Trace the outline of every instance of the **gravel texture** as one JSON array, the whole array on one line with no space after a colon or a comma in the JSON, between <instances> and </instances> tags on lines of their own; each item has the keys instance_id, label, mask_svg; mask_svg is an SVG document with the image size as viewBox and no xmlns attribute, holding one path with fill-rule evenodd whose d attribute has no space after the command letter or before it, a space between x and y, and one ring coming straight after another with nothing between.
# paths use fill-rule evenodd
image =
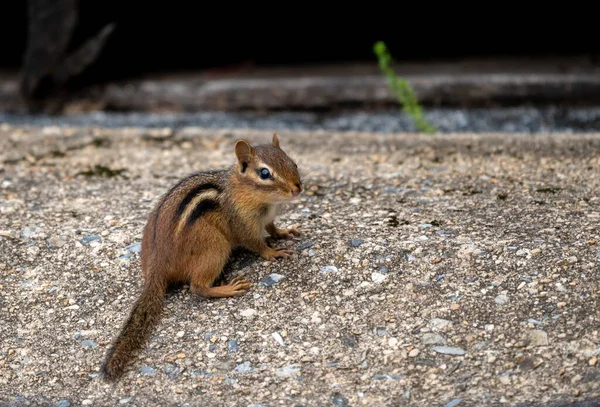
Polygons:
<instances>
[{"instance_id":1,"label":"gravel texture","mask_svg":"<svg viewBox=\"0 0 600 407\"><path fill-rule=\"evenodd\" d=\"M1 125L0 138L0 404L66 406L86 405L237 406L496 406L597 406L600 399L600 298L600 135L461 134L438 135L308 132L279 131L282 147L296 158L305 176L306 192L279 217L280 226L299 226L306 235L286 243L298 250L293 259L269 263L243 250L236 253L226 270L226 278L241 275L255 284L247 294L237 298L208 300L192 296L185 286L171 289L162 317L150 340L117 385L106 384L99 373L101 362L141 287L139 275L139 244L146 217L158 199L177 179L195 170L224 167L232 163L234 140L243 137L254 143L270 140L271 132L244 130L216 131L188 128L175 132L160 129L24 128Z\"/></svg>"},{"instance_id":2,"label":"gravel texture","mask_svg":"<svg viewBox=\"0 0 600 407\"><path fill-rule=\"evenodd\" d=\"M411 118L398 109L379 110L371 112L348 110L331 113L289 111L273 112L266 114L251 112L224 112L168 113L155 114L145 113L123 113L107 112L75 113L65 116L56 117L45 115L34 116L0 112L0 121L14 125L62 126L145 127L149 128L164 127L178 128L192 126L216 129L231 128L247 128L270 131L274 130L349 131L390 133L399 132L413 132L418 131ZM424 108L424 114L426 119L442 133L469 132L546 133L565 133L596 132L600 131L600 107L549 107L480 108L472 109Z\"/></svg>"}]
</instances>

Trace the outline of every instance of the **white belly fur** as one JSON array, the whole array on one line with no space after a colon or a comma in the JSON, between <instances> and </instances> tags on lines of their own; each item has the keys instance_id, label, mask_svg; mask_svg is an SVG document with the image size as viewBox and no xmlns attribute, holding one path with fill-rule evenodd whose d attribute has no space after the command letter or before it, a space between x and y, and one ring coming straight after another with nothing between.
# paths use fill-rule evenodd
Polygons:
<instances>
[{"instance_id":1,"label":"white belly fur","mask_svg":"<svg viewBox=\"0 0 600 407\"><path fill-rule=\"evenodd\" d=\"M281 204L275 204L270 206L264 220L266 226L267 225L272 222L279 213L281 208Z\"/></svg>"}]
</instances>

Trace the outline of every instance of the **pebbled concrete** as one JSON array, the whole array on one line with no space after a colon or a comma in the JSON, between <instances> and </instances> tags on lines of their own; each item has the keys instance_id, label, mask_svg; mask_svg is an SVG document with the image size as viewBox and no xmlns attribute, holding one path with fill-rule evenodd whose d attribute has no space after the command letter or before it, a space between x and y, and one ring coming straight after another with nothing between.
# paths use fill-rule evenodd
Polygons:
<instances>
[{"instance_id":1,"label":"pebbled concrete","mask_svg":"<svg viewBox=\"0 0 600 407\"><path fill-rule=\"evenodd\" d=\"M0 133L0 405L74 405L354 406L397 405L420 406L595 406L599 404L600 296L600 135L461 134L439 135L309 132L279 132L282 144L306 173L306 193L279 218L281 226L299 226L307 233L295 241L275 243L296 248L294 260L267 263L247 252L238 251L226 269L226 279L239 274L257 284L244 297L212 301L193 297L185 287L173 288L154 336L116 386L104 383L98 373L106 348L126 317L140 287L138 242L147 214L163 192L179 178L194 170L223 167L233 162L233 141L242 136L254 143L269 140L271 132L246 130L167 129L27 128L2 125Z\"/></svg>"}]
</instances>

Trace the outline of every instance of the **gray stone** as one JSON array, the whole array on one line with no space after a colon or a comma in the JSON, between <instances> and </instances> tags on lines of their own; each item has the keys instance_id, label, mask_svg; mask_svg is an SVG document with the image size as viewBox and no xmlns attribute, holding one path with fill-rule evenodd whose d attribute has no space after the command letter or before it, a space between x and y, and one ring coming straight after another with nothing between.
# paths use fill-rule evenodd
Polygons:
<instances>
[{"instance_id":1,"label":"gray stone","mask_svg":"<svg viewBox=\"0 0 600 407\"><path fill-rule=\"evenodd\" d=\"M370 379L373 380L377 380L375 381L384 380L393 380L397 381L402 379L403 377L404 376L393 374L376 374Z\"/></svg>"},{"instance_id":2,"label":"gray stone","mask_svg":"<svg viewBox=\"0 0 600 407\"><path fill-rule=\"evenodd\" d=\"M454 399L446 404L444 407L454 407L458 405L462 400L463 399L458 398L456 399Z\"/></svg>"},{"instance_id":3,"label":"gray stone","mask_svg":"<svg viewBox=\"0 0 600 407\"><path fill-rule=\"evenodd\" d=\"M331 395L331 402L337 406L340 407L350 407L350 405L348 399L338 392L335 393Z\"/></svg>"},{"instance_id":4,"label":"gray stone","mask_svg":"<svg viewBox=\"0 0 600 407\"><path fill-rule=\"evenodd\" d=\"M444 319L438 318L435 318L431 319L429 324L430 328L434 331L442 331L448 327L452 326L452 321L451 321Z\"/></svg>"},{"instance_id":5,"label":"gray stone","mask_svg":"<svg viewBox=\"0 0 600 407\"><path fill-rule=\"evenodd\" d=\"M364 241L365 240L359 239L354 239L350 241L349 246L352 247L357 247L361 245Z\"/></svg>"},{"instance_id":6,"label":"gray stone","mask_svg":"<svg viewBox=\"0 0 600 407\"><path fill-rule=\"evenodd\" d=\"M59 237L57 236L53 236L49 239L48 240L48 246L51 248L58 248L62 247L67 243Z\"/></svg>"},{"instance_id":7,"label":"gray stone","mask_svg":"<svg viewBox=\"0 0 600 407\"><path fill-rule=\"evenodd\" d=\"M167 363L167 364L164 365L163 370L165 373L166 374L171 377L177 377L180 373L180 368L177 366L176 365Z\"/></svg>"},{"instance_id":8,"label":"gray stone","mask_svg":"<svg viewBox=\"0 0 600 407\"><path fill-rule=\"evenodd\" d=\"M153 375L157 372L156 371L154 368L145 365L141 367L141 373L145 375Z\"/></svg>"},{"instance_id":9,"label":"gray stone","mask_svg":"<svg viewBox=\"0 0 600 407\"><path fill-rule=\"evenodd\" d=\"M529 332L529 346L535 347L540 346L548 346L549 344L548 336L546 332L542 330L533 330Z\"/></svg>"},{"instance_id":10,"label":"gray stone","mask_svg":"<svg viewBox=\"0 0 600 407\"><path fill-rule=\"evenodd\" d=\"M434 333L424 333L422 336L421 341L423 345L445 345L446 341L444 337L438 334Z\"/></svg>"},{"instance_id":11,"label":"gray stone","mask_svg":"<svg viewBox=\"0 0 600 407\"><path fill-rule=\"evenodd\" d=\"M237 340L229 340L228 343L228 352L233 352L239 350L239 348Z\"/></svg>"},{"instance_id":12,"label":"gray stone","mask_svg":"<svg viewBox=\"0 0 600 407\"><path fill-rule=\"evenodd\" d=\"M350 348L354 348L358 345L357 340L355 335L347 332L343 332L340 340L343 345Z\"/></svg>"},{"instance_id":13,"label":"gray stone","mask_svg":"<svg viewBox=\"0 0 600 407\"><path fill-rule=\"evenodd\" d=\"M308 241L304 241L306 242L302 242L297 245L296 246L296 250L299 251L312 247L314 244L314 242Z\"/></svg>"},{"instance_id":14,"label":"gray stone","mask_svg":"<svg viewBox=\"0 0 600 407\"><path fill-rule=\"evenodd\" d=\"M298 366L294 364L292 364L280 368L276 370L275 374L278 378L282 379L285 378L289 378L298 376L300 374L300 370Z\"/></svg>"},{"instance_id":15,"label":"gray stone","mask_svg":"<svg viewBox=\"0 0 600 407\"><path fill-rule=\"evenodd\" d=\"M464 350L456 347L446 346L433 346L432 349L437 352L442 354L453 355L464 355L467 353Z\"/></svg>"},{"instance_id":16,"label":"gray stone","mask_svg":"<svg viewBox=\"0 0 600 407\"><path fill-rule=\"evenodd\" d=\"M246 361L241 364L237 365L234 369L235 372L237 373L244 374L253 372L255 370L251 365L249 361Z\"/></svg>"},{"instance_id":17,"label":"gray stone","mask_svg":"<svg viewBox=\"0 0 600 407\"><path fill-rule=\"evenodd\" d=\"M96 244L101 243L102 240L100 236L94 235L90 235L83 237L80 241L82 244L87 245L92 245Z\"/></svg>"},{"instance_id":18,"label":"gray stone","mask_svg":"<svg viewBox=\"0 0 600 407\"><path fill-rule=\"evenodd\" d=\"M213 375L213 374L207 371L202 369L199 369L192 372L192 376L196 377L199 376L208 377L212 377Z\"/></svg>"},{"instance_id":19,"label":"gray stone","mask_svg":"<svg viewBox=\"0 0 600 407\"><path fill-rule=\"evenodd\" d=\"M269 287L275 284L284 278L285 278L285 276L280 274L274 273L272 273L267 276L261 280L258 285L261 286Z\"/></svg>"},{"instance_id":20,"label":"gray stone","mask_svg":"<svg viewBox=\"0 0 600 407\"><path fill-rule=\"evenodd\" d=\"M21 236L24 239L29 239L39 231L41 229L40 228L36 226L34 227L26 227L22 229Z\"/></svg>"},{"instance_id":21,"label":"gray stone","mask_svg":"<svg viewBox=\"0 0 600 407\"><path fill-rule=\"evenodd\" d=\"M141 243L137 242L129 245L126 247L125 246L125 250L134 253L140 253L141 251Z\"/></svg>"},{"instance_id":22,"label":"gray stone","mask_svg":"<svg viewBox=\"0 0 600 407\"><path fill-rule=\"evenodd\" d=\"M494 300L496 304L501 305L503 305L509 302L509 298L507 295L501 294L497 296L496 296Z\"/></svg>"},{"instance_id":23,"label":"gray stone","mask_svg":"<svg viewBox=\"0 0 600 407\"><path fill-rule=\"evenodd\" d=\"M97 347L98 345L95 341L91 340L87 339L89 340L83 340L81 343L84 347L93 348Z\"/></svg>"}]
</instances>

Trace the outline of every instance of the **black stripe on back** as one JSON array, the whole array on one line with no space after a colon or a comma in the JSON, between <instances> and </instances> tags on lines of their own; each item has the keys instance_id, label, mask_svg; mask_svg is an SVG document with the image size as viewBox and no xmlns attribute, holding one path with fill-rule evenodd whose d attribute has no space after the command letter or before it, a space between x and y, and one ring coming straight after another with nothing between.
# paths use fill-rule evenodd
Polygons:
<instances>
[{"instance_id":1,"label":"black stripe on back","mask_svg":"<svg viewBox=\"0 0 600 407\"><path fill-rule=\"evenodd\" d=\"M218 202L213 199L207 199L199 202L193 210L189 217L187 221L187 227L191 226L197 220L205 214L206 212L216 210L219 206Z\"/></svg>"},{"instance_id":2,"label":"black stripe on back","mask_svg":"<svg viewBox=\"0 0 600 407\"><path fill-rule=\"evenodd\" d=\"M164 194L155 209L154 223L153 228L153 244L155 244L157 231L157 227L158 219L162 209L162 207L165 203L169 199L176 189L185 183L201 174L200 172L192 173L181 179Z\"/></svg>"},{"instance_id":3,"label":"black stripe on back","mask_svg":"<svg viewBox=\"0 0 600 407\"><path fill-rule=\"evenodd\" d=\"M216 184L212 183L206 183L197 186L189 191L180 203L175 216L176 219L180 217L184 212L187 206L194 198L196 196L203 191L213 189L219 191L217 192L222 192L222 188Z\"/></svg>"}]
</instances>

